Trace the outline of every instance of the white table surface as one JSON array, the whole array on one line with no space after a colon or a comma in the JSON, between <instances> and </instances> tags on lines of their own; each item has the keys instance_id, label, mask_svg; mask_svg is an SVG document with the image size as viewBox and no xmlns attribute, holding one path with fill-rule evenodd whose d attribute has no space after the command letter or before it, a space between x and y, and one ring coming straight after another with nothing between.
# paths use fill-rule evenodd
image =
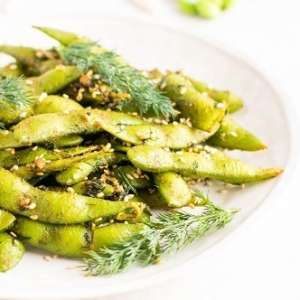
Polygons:
<instances>
[{"instance_id":1,"label":"white table surface","mask_svg":"<svg viewBox=\"0 0 300 300\"><path fill-rule=\"evenodd\" d=\"M107 300L129 300L136 299L143 300L162 299L167 300L172 299L231 300L258 300L262 299L283 300L295 300L300 299L300 245L299 240L300 218L300 193L299 186L300 174L298 169L293 180L287 188L284 201L281 201L258 222L245 232L243 237L227 248L209 266L199 269L196 264L194 269L188 273L179 274L171 280L129 293L101 298ZM236 0L235 6L223 14L217 19L209 21L196 17L185 16L179 13L175 0L135 0L139 5L135 5L131 2L123 0L97 1L87 0L83 1L55 0L51 1L17 0L0 0L0 15L10 15L16 17L23 15L52 15L58 13L75 13L80 12L84 14L118 10L126 14L152 15L153 21L158 20L165 22L173 26L188 30L196 34L206 34L223 42L242 53L260 66L277 81L294 102L298 112L300 107L299 95L300 79L300 20L298 8L299 0Z\"/></svg>"}]
</instances>

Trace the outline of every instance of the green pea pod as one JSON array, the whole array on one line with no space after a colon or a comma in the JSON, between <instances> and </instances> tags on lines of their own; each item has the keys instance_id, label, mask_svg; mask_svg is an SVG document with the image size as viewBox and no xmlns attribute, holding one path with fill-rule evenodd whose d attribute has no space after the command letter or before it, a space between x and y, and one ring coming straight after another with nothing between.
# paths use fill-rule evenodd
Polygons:
<instances>
[{"instance_id":1,"label":"green pea pod","mask_svg":"<svg viewBox=\"0 0 300 300\"><path fill-rule=\"evenodd\" d=\"M195 196L192 192L186 181L182 177L182 176L172 171L157 173L154 174L154 180L157 187L163 199L166 203L168 207L177 208L183 207L195 203Z\"/></svg>"},{"instance_id":2,"label":"green pea pod","mask_svg":"<svg viewBox=\"0 0 300 300\"><path fill-rule=\"evenodd\" d=\"M16 223L12 229L14 233L16 233L23 242L37 248L46 250L58 255L69 257L82 257L84 251L87 251L92 240L92 230L86 226L76 224L68 225L63 225L51 224L32 220L26 217L18 217Z\"/></svg>"},{"instance_id":3,"label":"green pea pod","mask_svg":"<svg viewBox=\"0 0 300 300\"><path fill-rule=\"evenodd\" d=\"M53 113L60 112L67 112L71 110L81 109L83 108L77 101L60 96L56 95L50 95L46 97L42 100L42 101L38 103L34 110L35 115L36 114Z\"/></svg>"},{"instance_id":4,"label":"green pea pod","mask_svg":"<svg viewBox=\"0 0 300 300\"><path fill-rule=\"evenodd\" d=\"M164 86L163 90L176 104L175 108L179 110L180 114L180 117L185 118L190 120L193 126L199 129L204 131L213 132L219 127L220 123L224 117L226 112L226 105L223 103L219 103L215 101L207 95L203 95L203 93L198 92L193 86L191 82L183 76L179 74L172 73L164 77L162 86Z\"/></svg>"},{"instance_id":5,"label":"green pea pod","mask_svg":"<svg viewBox=\"0 0 300 300\"><path fill-rule=\"evenodd\" d=\"M16 219L16 217L12 214L11 213L4 210L0 209L0 232L6 230L11 227L14 222Z\"/></svg>"},{"instance_id":6,"label":"green pea pod","mask_svg":"<svg viewBox=\"0 0 300 300\"><path fill-rule=\"evenodd\" d=\"M206 143L212 146L228 149L232 150L237 149L245 151L256 151L265 149L268 147L264 143L253 134L229 118L225 117L222 122L220 128L211 137L206 140Z\"/></svg>"},{"instance_id":7,"label":"green pea pod","mask_svg":"<svg viewBox=\"0 0 300 300\"><path fill-rule=\"evenodd\" d=\"M180 153L170 152L158 147L144 146L137 146L130 148L127 152L127 156L133 165L145 171L157 173L172 171L176 172L188 178L212 178L226 183L239 184L265 180L279 175L283 170L279 168L259 168L250 165L237 159L227 157L223 152L213 149L209 152L204 150L199 153L186 152Z\"/></svg>"},{"instance_id":8,"label":"green pea pod","mask_svg":"<svg viewBox=\"0 0 300 300\"><path fill-rule=\"evenodd\" d=\"M221 90L214 88L211 87L207 84L203 82L194 79L190 77L186 77L192 84L194 88L198 91L202 93L206 93L214 100L220 103L226 103L227 111L228 113L232 113L237 111L241 109L242 108L244 104L242 99L238 96L226 90Z\"/></svg>"},{"instance_id":9,"label":"green pea pod","mask_svg":"<svg viewBox=\"0 0 300 300\"><path fill-rule=\"evenodd\" d=\"M44 222L64 224L81 223L100 218L106 219L114 216L116 219L129 220L138 216L142 213L144 206L140 203L133 203L121 201L111 201L89 197L82 196L74 193L66 192L60 192L40 190L32 186L14 174L4 169L0 168L0 178L6 178L0 182L0 207L12 213L30 217Z\"/></svg>"},{"instance_id":10,"label":"green pea pod","mask_svg":"<svg viewBox=\"0 0 300 300\"><path fill-rule=\"evenodd\" d=\"M5 232L0 232L0 270L1 272L5 272L11 269L17 265L19 263L23 256L25 251L23 244L14 237Z\"/></svg>"}]
</instances>

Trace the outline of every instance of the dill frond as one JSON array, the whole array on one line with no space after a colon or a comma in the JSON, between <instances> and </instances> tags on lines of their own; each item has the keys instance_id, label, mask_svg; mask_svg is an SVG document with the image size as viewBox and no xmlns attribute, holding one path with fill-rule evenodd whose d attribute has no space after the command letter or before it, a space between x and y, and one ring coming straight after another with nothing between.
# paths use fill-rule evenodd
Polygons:
<instances>
[{"instance_id":1,"label":"dill frond","mask_svg":"<svg viewBox=\"0 0 300 300\"><path fill-rule=\"evenodd\" d=\"M180 250L199 238L204 236L207 232L213 228L219 229L222 228L231 221L233 215L238 211L237 209L225 210L205 199L206 202L202 214L196 215L183 211L178 210L171 212L164 212L157 215L155 221L150 221L142 231L133 234L128 240L118 242L109 247L104 247L95 251L88 251L84 263L83 270L90 275L109 275L118 273L126 269L136 262L140 262L144 266L156 263L159 261L162 254ZM198 196L204 198L199 192Z\"/></svg>"},{"instance_id":2,"label":"dill frond","mask_svg":"<svg viewBox=\"0 0 300 300\"><path fill-rule=\"evenodd\" d=\"M174 117L174 111L170 99L160 91L152 84L150 79L143 75L137 69L132 67L123 61L121 61L119 56L114 51L104 51L106 52L92 51L96 46L94 43L87 44L73 44L67 47L62 48L58 50L63 59L69 64L77 66L80 70L85 71L92 69L101 76L102 80L114 88L116 92L129 93L132 97L128 100L120 102L121 106L134 105L140 114L144 115L149 112L153 112L157 116L165 116Z\"/></svg>"}]
</instances>

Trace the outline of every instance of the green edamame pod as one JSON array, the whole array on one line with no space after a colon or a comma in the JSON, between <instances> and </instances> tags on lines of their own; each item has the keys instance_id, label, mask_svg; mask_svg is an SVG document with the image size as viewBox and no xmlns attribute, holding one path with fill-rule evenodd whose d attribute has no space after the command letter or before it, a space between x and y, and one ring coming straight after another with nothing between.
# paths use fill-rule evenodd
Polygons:
<instances>
[{"instance_id":1,"label":"green edamame pod","mask_svg":"<svg viewBox=\"0 0 300 300\"><path fill-rule=\"evenodd\" d=\"M67 257L82 257L84 251L87 251L92 240L92 230L86 226L80 225L63 225L51 224L32 220L26 217L20 217L20 215L12 229L23 242L37 248L46 250L59 255Z\"/></svg>"},{"instance_id":2,"label":"green edamame pod","mask_svg":"<svg viewBox=\"0 0 300 300\"><path fill-rule=\"evenodd\" d=\"M0 130L0 149L7 149L12 148L10 149L16 148L28 146L30 146L30 143L21 143L14 138L14 134L12 131L6 130Z\"/></svg>"},{"instance_id":3,"label":"green edamame pod","mask_svg":"<svg viewBox=\"0 0 300 300\"><path fill-rule=\"evenodd\" d=\"M146 122L140 124L125 126L124 125L120 131L120 124L104 123L102 124L102 128L116 137L125 142L128 142L134 145L146 144L153 146L166 147L172 149L180 149L189 147L194 144L200 143L206 140L206 139L213 134L211 133L200 130L196 128L192 128L185 124L176 123L172 123L164 125L159 125Z\"/></svg>"},{"instance_id":4,"label":"green edamame pod","mask_svg":"<svg viewBox=\"0 0 300 300\"><path fill-rule=\"evenodd\" d=\"M47 142L41 143L43 144L49 148L57 149L58 148L74 147L80 145L83 141L83 137L79 135L73 134L75 135L64 136L55 138L52 140Z\"/></svg>"},{"instance_id":5,"label":"green edamame pod","mask_svg":"<svg viewBox=\"0 0 300 300\"><path fill-rule=\"evenodd\" d=\"M98 156L93 158L81 161L77 163L73 164L67 169L56 174L55 178L57 182L63 185L72 185L81 181L88 177L91 173L95 171L101 166L108 166L114 164L116 164L122 160L123 156L115 152L100 152Z\"/></svg>"},{"instance_id":6,"label":"green edamame pod","mask_svg":"<svg viewBox=\"0 0 300 300\"><path fill-rule=\"evenodd\" d=\"M36 49L31 47L25 46L20 46L4 45L0 45L0 52L4 53L13 57L17 60L17 62L24 64L22 65L33 66L34 64L35 59L36 61Z\"/></svg>"},{"instance_id":7,"label":"green edamame pod","mask_svg":"<svg viewBox=\"0 0 300 300\"><path fill-rule=\"evenodd\" d=\"M71 33L66 31L58 30L53 28L37 26L33 26L33 28L37 29L44 33L53 38L59 42L63 45L66 46L76 43L91 43L92 41L88 38L81 36L77 34Z\"/></svg>"},{"instance_id":8,"label":"green edamame pod","mask_svg":"<svg viewBox=\"0 0 300 300\"><path fill-rule=\"evenodd\" d=\"M25 74L25 72L24 68L20 63L14 62L15 63L10 63L7 65L1 68L0 69L0 76L6 77L10 76L14 78L19 77Z\"/></svg>"},{"instance_id":9,"label":"green edamame pod","mask_svg":"<svg viewBox=\"0 0 300 300\"><path fill-rule=\"evenodd\" d=\"M46 97L42 100L42 101L38 103L34 110L35 115L36 114L53 113L60 112L66 112L71 110L82 109L83 107L76 101L71 99L56 95L50 95Z\"/></svg>"},{"instance_id":10,"label":"green edamame pod","mask_svg":"<svg viewBox=\"0 0 300 300\"><path fill-rule=\"evenodd\" d=\"M106 111L95 109L80 109L82 110L77 110L66 113L56 113L36 115L27 118L18 123L15 127L14 132L14 137L22 143L37 143L50 142L57 138L74 134L89 134L98 132L103 130L102 125L106 124L107 127L112 126L120 131L127 125L144 124L143 120L121 112Z\"/></svg>"},{"instance_id":11,"label":"green edamame pod","mask_svg":"<svg viewBox=\"0 0 300 300\"><path fill-rule=\"evenodd\" d=\"M219 103L215 101L207 95L204 94L197 91L189 80L183 76L179 74L172 73L164 77L162 86L164 86L163 90L176 104L175 108L180 111L180 117L189 119L193 126L199 129L210 132L216 130L224 117L226 112L226 103Z\"/></svg>"},{"instance_id":12,"label":"green edamame pod","mask_svg":"<svg viewBox=\"0 0 300 300\"><path fill-rule=\"evenodd\" d=\"M11 227L14 222L16 219L16 217L12 214L9 212L2 209L0 209L0 232L6 230L10 227Z\"/></svg>"},{"instance_id":13,"label":"green edamame pod","mask_svg":"<svg viewBox=\"0 0 300 300\"><path fill-rule=\"evenodd\" d=\"M138 169L131 165L124 165L112 170L112 175L116 178L121 182L126 184L135 189L148 188L149 188L154 185L153 184L152 176L151 175L141 171L142 170Z\"/></svg>"},{"instance_id":14,"label":"green edamame pod","mask_svg":"<svg viewBox=\"0 0 300 300\"><path fill-rule=\"evenodd\" d=\"M123 241L130 237L131 235L140 231L145 228L145 224L138 224L114 223L113 223L102 227L100 227L94 230L93 235L93 242L91 246L91 250L96 250L96 251L100 248L104 247L108 247L118 242Z\"/></svg>"},{"instance_id":15,"label":"green edamame pod","mask_svg":"<svg viewBox=\"0 0 300 300\"><path fill-rule=\"evenodd\" d=\"M25 250L23 244L14 237L5 232L0 232L0 272L5 272L11 269L17 265L22 258L24 254Z\"/></svg>"},{"instance_id":16,"label":"green edamame pod","mask_svg":"<svg viewBox=\"0 0 300 300\"><path fill-rule=\"evenodd\" d=\"M206 143L212 146L233 150L236 149L247 151L256 151L265 149L268 147L264 143L253 134L229 118L225 116L220 127L213 135L206 140Z\"/></svg>"},{"instance_id":17,"label":"green edamame pod","mask_svg":"<svg viewBox=\"0 0 300 300\"><path fill-rule=\"evenodd\" d=\"M111 185L106 183L102 184L99 184L99 183L92 180L85 180L72 185L73 190L77 193L81 195L84 195L93 197L97 197L98 194L101 193L104 195L104 198L108 198L114 194L114 187Z\"/></svg>"},{"instance_id":18,"label":"green edamame pod","mask_svg":"<svg viewBox=\"0 0 300 300\"><path fill-rule=\"evenodd\" d=\"M111 201L83 196L74 193L66 192L62 192L46 191L35 188L11 172L4 169L0 168L0 178L6 178L0 182L0 207L14 214L18 214L49 223L64 224L81 223L93 220L99 218L104 218L114 217L117 219L128 220L135 218L141 214L144 208L142 203L133 203L121 201Z\"/></svg>"},{"instance_id":19,"label":"green edamame pod","mask_svg":"<svg viewBox=\"0 0 300 300\"><path fill-rule=\"evenodd\" d=\"M244 104L242 99L238 96L229 91L223 90L219 90L215 88L210 87L209 85L203 82L194 79L190 77L187 77L188 80L190 80L194 88L198 91L202 93L206 93L214 100L220 103L226 103L227 111L228 113L232 113L237 111L242 108Z\"/></svg>"},{"instance_id":20,"label":"green edamame pod","mask_svg":"<svg viewBox=\"0 0 300 300\"><path fill-rule=\"evenodd\" d=\"M156 173L154 175L154 180L159 192L166 203L168 207L178 208L186 206L195 202L195 195L191 191L186 181L182 177L182 176L175 172L169 171L168 172Z\"/></svg>"},{"instance_id":21,"label":"green edamame pod","mask_svg":"<svg viewBox=\"0 0 300 300\"><path fill-rule=\"evenodd\" d=\"M73 66L61 66L50 70L37 77L32 77L26 80L27 85L29 89L33 91L34 94L38 96L42 93L53 94L57 92L69 84L78 79L81 75L81 73L77 67Z\"/></svg>"},{"instance_id":22,"label":"green edamame pod","mask_svg":"<svg viewBox=\"0 0 300 300\"><path fill-rule=\"evenodd\" d=\"M230 158L220 151L213 149L209 152L204 150L199 153L186 152L180 153L170 152L161 148L148 146L137 146L130 148L127 152L127 156L133 165L145 171L157 173L171 171L176 172L188 178L212 178L226 183L237 184L250 183L248 182L260 181L274 177L280 174L283 170L279 168L259 168L250 165L237 159Z\"/></svg>"}]
</instances>

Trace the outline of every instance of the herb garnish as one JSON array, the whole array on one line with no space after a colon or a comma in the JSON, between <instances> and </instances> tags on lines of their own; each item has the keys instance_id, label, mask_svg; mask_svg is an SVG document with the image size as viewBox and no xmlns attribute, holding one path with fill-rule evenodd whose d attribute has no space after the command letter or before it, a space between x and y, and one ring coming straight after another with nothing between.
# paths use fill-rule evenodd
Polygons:
<instances>
[{"instance_id":1,"label":"herb garnish","mask_svg":"<svg viewBox=\"0 0 300 300\"><path fill-rule=\"evenodd\" d=\"M137 108L139 113L143 115L152 110L156 116L174 116L174 111L170 99L153 86L150 80L136 69L121 60L119 55L112 51L93 51L98 46L93 43L83 43L81 44L71 44L71 45L57 50L61 56L68 64L75 65L83 72L92 69L96 71L106 83L110 85L118 92L125 92L131 94L131 99L122 102L121 105L129 105L133 104Z\"/></svg>"},{"instance_id":2,"label":"herb garnish","mask_svg":"<svg viewBox=\"0 0 300 300\"><path fill-rule=\"evenodd\" d=\"M140 262L144 266L157 263L163 253L169 253L173 251L178 251L194 241L194 240L203 236L213 227L218 229L222 228L231 221L232 217L238 210L236 209L225 210L209 201L200 191L195 191L196 195L201 198L204 203L204 211L199 215L195 215L184 211L178 210L161 213L156 216L157 221L148 222L143 230L134 234L127 240L116 243L109 247L104 247L96 251L90 251L86 252L85 264L82 269L90 275L109 275L118 273L124 270L130 266L135 262Z\"/></svg>"},{"instance_id":3,"label":"herb garnish","mask_svg":"<svg viewBox=\"0 0 300 300\"><path fill-rule=\"evenodd\" d=\"M13 77L9 76L5 77L0 76L0 109L11 111L13 111L13 106L18 107L26 106L31 103L32 99L32 95L30 91L26 87L23 81L23 77ZM4 127L0 121L0 128Z\"/></svg>"}]
</instances>

